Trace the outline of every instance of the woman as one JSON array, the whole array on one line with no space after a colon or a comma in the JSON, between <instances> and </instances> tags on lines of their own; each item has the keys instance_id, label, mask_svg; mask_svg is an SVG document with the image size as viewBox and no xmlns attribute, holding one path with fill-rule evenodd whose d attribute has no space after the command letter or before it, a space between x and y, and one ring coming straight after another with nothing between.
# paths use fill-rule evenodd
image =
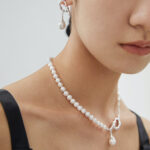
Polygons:
<instances>
[{"instance_id":1,"label":"woman","mask_svg":"<svg viewBox=\"0 0 150 150\"><path fill-rule=\"evenodd\" d=\"M150 40L150 1L124 0L116 0L112 1L102 0L64 0L60 2L60 7L63 15L67 11L71 17L70 24L67 28L67 34L69 38L63 50L54 58L50 58L49 63L45 65L37 71L23 79L6 86L1 89L0 99L2 104L0 107L0 116L1 120L0 131L0 149L7 150L13 149L14 150L79 150L106 150L110 149L121 150L150 150L150 145L149 141L150 133L150 121L140 116L126 106L120 97L118 91L118 81L122 73L134 74L143 70L150 63L150 51L148 47L150 43L146 43ZM62 22L59 25L60 29L64 29L65 23L62 15Z\"/></svg>"}]
</instances>

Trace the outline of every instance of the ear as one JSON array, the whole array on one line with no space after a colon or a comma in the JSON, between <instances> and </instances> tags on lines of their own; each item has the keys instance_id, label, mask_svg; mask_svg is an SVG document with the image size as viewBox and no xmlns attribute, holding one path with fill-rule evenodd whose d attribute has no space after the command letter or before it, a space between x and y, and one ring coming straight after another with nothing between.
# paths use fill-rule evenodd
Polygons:
<instances>
[{"instance_id":1,"label":"ear","mask_svg":"<svg viewBox=\"0 0 150 150\"><path fill-rule=\"evenodd\" d=\"M73 3L73 1L71 0L63 0L66 1L67 5L68 7L68 5L72 5ZM65 5L63 1L61 1L60 4L64 4Z\"/></svg>"}]
</instances>

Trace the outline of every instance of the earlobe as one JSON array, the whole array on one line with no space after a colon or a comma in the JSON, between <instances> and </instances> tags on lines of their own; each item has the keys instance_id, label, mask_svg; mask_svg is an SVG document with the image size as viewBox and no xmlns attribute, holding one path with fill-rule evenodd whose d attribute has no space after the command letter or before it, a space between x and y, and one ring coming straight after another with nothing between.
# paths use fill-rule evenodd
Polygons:
<instances>
[{"instance_id":1,"label":"earlobe","mask_svg":"<svg viewBox=\"0 0 150 150\"><path fill-rule=\"evenodd\" d=\"M72 5L73 3L73 1L71 0L66 0L67 4L68 5Z\"/></svg>"},{"instance_id":2,"label":"earlobe","mask_svg":"<svg viewBox=\"0 0 150 150\"><path fill-rule=\"evenodd\" d=\"M59 3L64 4L64 1L66 1L67 5L68 6L73 4L73 1L71 0L63 0Z\"/></svg>"}]
</instances>

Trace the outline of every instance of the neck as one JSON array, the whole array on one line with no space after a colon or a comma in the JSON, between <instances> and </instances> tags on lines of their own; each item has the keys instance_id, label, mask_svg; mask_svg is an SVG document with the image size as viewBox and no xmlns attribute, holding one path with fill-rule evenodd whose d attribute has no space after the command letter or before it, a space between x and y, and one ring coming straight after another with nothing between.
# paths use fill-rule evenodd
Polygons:
<instances>
[{"instance_id":1,"label":"neck","mask_svg":"<svg viewBox=\"0 0 150 150\"><path fill-rule=\"evenodd\" d=\"M102 115L104 118L104 116L111 117L111 118L115 116L117 112L118 92L118 82L120 75L120 74L108 69L89 53L87 49L82 45L78 43L75 43L76 40L69 40L62 52L54 58L52 60L58 74L64 85L69 92L73 97L75 99L87 110L92 113L96 113ZM73 43L70 41L74 41L75 42Z\"/></svg>"}]
</instances>

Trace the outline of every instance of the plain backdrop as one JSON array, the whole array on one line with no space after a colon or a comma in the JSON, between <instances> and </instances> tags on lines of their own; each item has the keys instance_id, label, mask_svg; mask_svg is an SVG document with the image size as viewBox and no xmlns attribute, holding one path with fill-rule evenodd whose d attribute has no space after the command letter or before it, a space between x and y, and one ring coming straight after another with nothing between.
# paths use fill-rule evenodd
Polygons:
<instances>
[{"instance_id":1,"label":"plain backdrop","mask_svg":"<svg viewBox=\"0 0 150 150\"><path fill-rule=\"evenodd\" d=\"M68 38L64 30L59 30L58 23L61 19L61 12L58 5L59 1L53 0L0 0L0 88L6 85L21 79L36 71L46 64L49 57L52 56L56 56L64 47ZM128 107L144 117L150 120L150 64L140 73L129 75L123 73L119 81L119 87L120 93L125 102ZM66 23L68 23L68 14L65 14Z\"/></svg>"}]
</instances>

